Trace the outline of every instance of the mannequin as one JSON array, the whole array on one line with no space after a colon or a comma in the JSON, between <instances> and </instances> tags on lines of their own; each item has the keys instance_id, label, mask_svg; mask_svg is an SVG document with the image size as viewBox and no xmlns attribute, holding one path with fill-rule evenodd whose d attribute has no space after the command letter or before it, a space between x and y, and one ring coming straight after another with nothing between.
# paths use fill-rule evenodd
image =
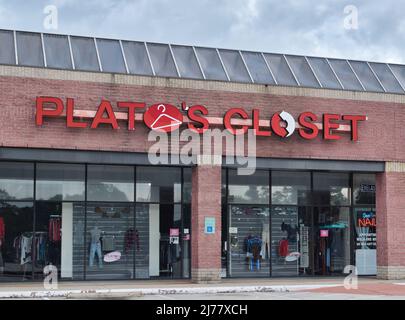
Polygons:
<instances>
[{"instance_id":1,"label":"mannequin","mask_svg":"<svg viewBox=\"0 0 405 320\"><path fill-rule=\"evenodd\" d=\"M93 267L94 263L94 258L97 253L98 263L98 267L101 268L103 267L102 256L101 243L100 239L101 239L102 230L99 229L98 226L94 226L90 231L91 239L90 245L89 264L90 267Z\"/></svg>"}]
</instances>

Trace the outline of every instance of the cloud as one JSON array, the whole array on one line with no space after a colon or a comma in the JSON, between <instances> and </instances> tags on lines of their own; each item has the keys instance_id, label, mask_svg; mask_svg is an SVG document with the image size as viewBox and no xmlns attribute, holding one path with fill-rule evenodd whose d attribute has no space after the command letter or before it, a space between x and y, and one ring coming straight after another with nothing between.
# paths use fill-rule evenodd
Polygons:
<instances>
[{"instance_id":1,"label":"cloud","mask_svg":"<svg viewBox=\"0 0 405 320\"><path fill-rule=\"evenodd\" d=\"M12 1L0 0L0 28L44 31L42 24L44 18L43 7L49 4L55 4L59 10L59 33L75 34L159 42L164 42L271 52L276 52L390 62L405 63L405 23L403 17L405 10L405 3L395 0L376 1L362 0L330 0L326 1L312 0L222 0L217 1L203 0L196 1L184 0L42 0L36 1L16 0ZM359 26L358 30L348 30L344 28L343 22L346 15L343 8L347 5L354 5L358 10Z\"/></svg>"}]
</instances>

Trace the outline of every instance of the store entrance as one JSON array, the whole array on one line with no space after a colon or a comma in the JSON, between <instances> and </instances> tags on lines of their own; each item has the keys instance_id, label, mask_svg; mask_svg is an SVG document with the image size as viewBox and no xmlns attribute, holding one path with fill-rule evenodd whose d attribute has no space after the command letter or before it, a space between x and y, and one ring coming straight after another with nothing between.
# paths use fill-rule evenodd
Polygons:
<instances>
[{"instance_id":1,"label":"store entrance","mask_svg":"<svg viewBox=\"0 0 405 320\"><path fill-rule=\"evenodd\" d=\"M349 224L350 211L350 207L314 207L314 273L317 275L327 275L342 274L346 266L350 264L350 222Z\"/></svg>"}]
</instances>

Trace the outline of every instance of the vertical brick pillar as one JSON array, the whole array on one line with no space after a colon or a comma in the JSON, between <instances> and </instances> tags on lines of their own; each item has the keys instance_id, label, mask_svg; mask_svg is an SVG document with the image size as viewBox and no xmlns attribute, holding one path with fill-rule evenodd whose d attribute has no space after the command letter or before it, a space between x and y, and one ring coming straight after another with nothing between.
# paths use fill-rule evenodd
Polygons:
<instances>
[{"instance_id":1,"label":"vertical brick pillar","mask_svg":"<svg viewBox=\"0 0 405 320\"><path fill-rule=\"evenodd\" d=\"M405 279L405 163L393 162L386 162L386 172L377 174L377 184L376 188L377 194L376 200L377 232L377 277L383 279Z\"/></svg>"},{"instance_id":2,"label":"vertical brick pillar","mask_svg":"<svg viewBox=\"0 0 405 320\"><path fill-rule=\"evenodd\" d=\"M220 281L221 277L221 165L214 162L207 164L203 161L198 161L199 164L193 168L192 177L192 270L191 274L193 282L203 283ZM205 234L205 217L215 217L215 234Z\"/></svg>"}]
</instances>

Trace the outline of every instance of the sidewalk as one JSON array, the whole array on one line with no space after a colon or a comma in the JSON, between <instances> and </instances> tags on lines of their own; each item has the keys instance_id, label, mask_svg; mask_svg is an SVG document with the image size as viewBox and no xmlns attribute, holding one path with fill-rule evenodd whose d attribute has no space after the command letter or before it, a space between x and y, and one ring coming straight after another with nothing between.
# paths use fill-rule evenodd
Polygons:
<instances>
[{"instance_id":1,"label":"sidewalk","mask_svg":"<svg viewBox=\"0 0 405 320\"><path fill-rule=\"evenodd\" d=\"M211 284L196 284L186 280L111 281L91 281L59 282L58 290L46 290L41 282L31 283L24 282L0 284L0 299L21 298L125 298L137 296L181 294L211 294L265 292L290 292L294 291L309 292L344 293L382 295L405 295L405 281L389 281L372 278L360 278L358 290L346 290L343 285L344 277L334 278L289 278L267 279L224 279L221 283Z\"/></svg>"}]
</instances>

